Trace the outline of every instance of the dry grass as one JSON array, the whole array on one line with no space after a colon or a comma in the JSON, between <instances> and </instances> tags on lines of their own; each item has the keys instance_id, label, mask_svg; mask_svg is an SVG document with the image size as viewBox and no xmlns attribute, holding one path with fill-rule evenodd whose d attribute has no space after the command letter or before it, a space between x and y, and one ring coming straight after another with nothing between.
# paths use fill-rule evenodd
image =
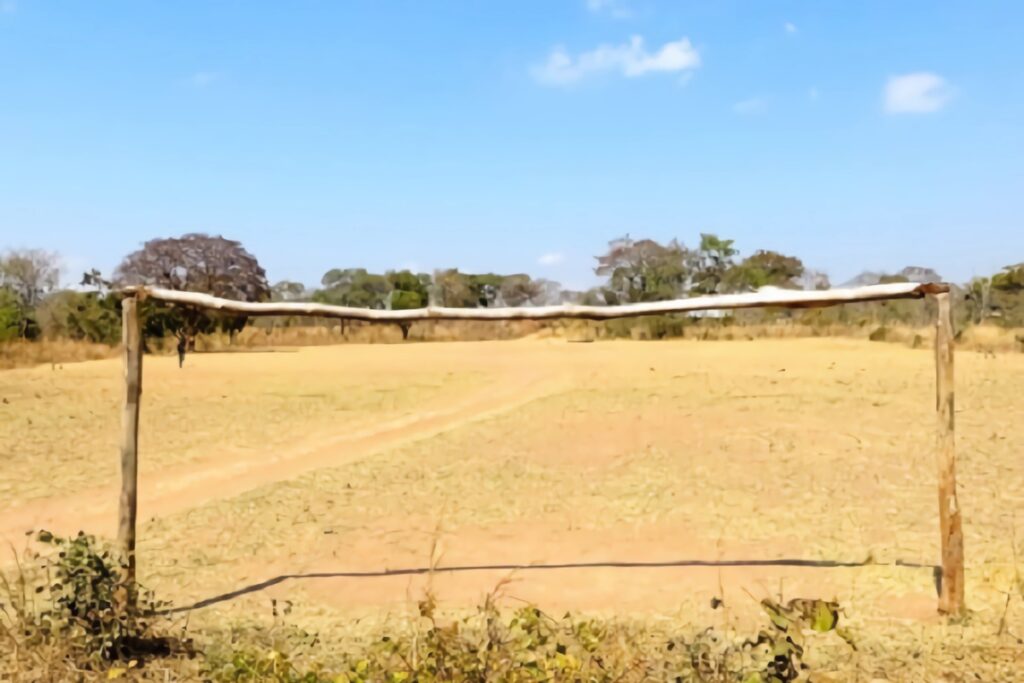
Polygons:
<instances>
[{"instance_id":1,"label":"dry grass","mask_svg":"<svg viewBox=\"0 0 1024 683\"><path fill-rule=\"evenodd\" d=\"M355 344L393 344L407 342L436 342L510 340L531 336L580 340L610 339L623 336L611 332L607 323L580 321L541 322L537 321L430 321L413 324L407 341L403 339L399 326L353 322L283 326L274 320L260 320L234 337L221 333L199 336L196 349L201 352L240 352L265 349ZM768 339L831 338L867 339L880 330L880 325L810 324L788 321L758 324L720 324L714 320L685 327L683 337L705 341L722 341ZM11 342L0 344L0 369L60 364L107 358L117 355L118 349L101 344L70 340L45 340L37 342ZM966 327L957 343L961 350L985 353L1010 353L1024 351L1024 329L983 325ZM896 323L885 327L882 341L918 348L930 345L934 335L932 328L917 328ZM159 355L175 354L176 339L147 339L150 352ZM635 340L646 340L652 337L641 321L619 321L616 325L629 327L628 336Z\"/></svg>"},{"instance_id":2,"label":"dry grass","mask_svg":"<svg viewBox=\"0 0 1024 683\"><path fill-rule=\"evenodd\" d=\"M174 356L145 357L141 440L143 477L217 454L241 455L284 449L340 431L364 429L381 420L411 415L429 403L452 401L482 381L483 375L472 366L458 373L450 362L440 368L421 363L402 348L355 346L244 354L190 354L181 371ZM4 426L0 433L0 500L10 503L86 489L115 481L120 419L121 370L118 358L84 363L18 369L0 372L0 413Z\"/></svg>"},{"instance_id":3,"label":"dry grass","mask_svg":"<svg viewBox=\"0 0 1024 683\"><path fill-rule=\"evenodd\" d=\"M373 324L356 321L321 323L315 325L283 327L272 319L258 321L241 332L232 340L225 334L207 335L200 338L197 347L202 350L219 350L278 347L328 345L347 343L403 343L401 328L394 324ZM502 340L521 338L535 333L544 327L544 323L536 321L427 321L415 323L411 326L407 342L436 342Z\"/></svg>"},{"instance_id":4,"label":"dry grass","mask_svg":"<svg viewBox=\"0 0 1024 683\"><path fill-rule=\"evenodd\" d=\"M933 441L933 364L929 351L844 339L785 339L740 343L673 342L573 344L551 339L496 343L329 347L290 353L202 354L189 358L183 372L172 358L147 358L142 426L143 477L156 480L180 465L222 453L226 461L259 459L301 442L478 396L520 378L527 368L559 382L524 405L475 418L471 404L463 420L388 449L349 459L340 444L337 464L158 517L140 527L142 577L161 594L185 605L285 575L425 566L440 521L442 565L781 558L882 562L856 568L726 567L606 568L438 573L432 579L443 609L458 615L510 573L512 597L663 630L751 620L757 605L745 594L840 598L861 649L841 665L865 679L936 680L939 674L981 672L982 680L1001 680L1023 653L1024 609L1014 551L1024 549L1024 472L1016 445L1024 441L1023 356L965 353L958 356L958 440L968 565L968 600L974 613L968 623L948 625L935 618L931 571L891 565L895 561L931 564L937 557ZM0 373L1 417L15 429L0 433L0 497L7 501L71 491L115 479L118 363L101 361L52 370L48 367ZM271 598L290 608L289 620L321 635L324 648L361 642L388 625L402 624L427 580L424 576L292 578L195 611L193 625L213 633L235 623L273 624ZM710 597L725 597L728 613L710 609Z\"/></svg>"},{"instance_id":5,"label":"dry grass","mask_svg":"<svg viewBox=\"0 0 1024 683\"><path fill-rule=\"evenodd\" d=\"M34 342L20 341L0 343L0 370L21 367L30 367L43 364L52 365L86 361L113 357L119 350L106 345L72 340L44 340Z\"/></svg>"}]
</instances>

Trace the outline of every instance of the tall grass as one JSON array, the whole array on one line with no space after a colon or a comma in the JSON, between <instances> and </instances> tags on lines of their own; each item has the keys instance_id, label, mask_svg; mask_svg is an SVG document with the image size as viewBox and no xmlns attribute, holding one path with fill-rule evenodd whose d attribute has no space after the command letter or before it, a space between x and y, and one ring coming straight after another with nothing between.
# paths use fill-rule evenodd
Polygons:
<instances>
[{"instance_id":1,"label":"tall grass","mask_svg":"<svg viewBox=\"0 0 1024 683\"><path fill-rule=\"evenodd\" d=\"M51 340L27 341L22 340L0 343L0 369L6 369L47 364L56 364L94 360L112 357L118 353L118 349L104 344L65 339Z\"/></svg>"}]
</instances>

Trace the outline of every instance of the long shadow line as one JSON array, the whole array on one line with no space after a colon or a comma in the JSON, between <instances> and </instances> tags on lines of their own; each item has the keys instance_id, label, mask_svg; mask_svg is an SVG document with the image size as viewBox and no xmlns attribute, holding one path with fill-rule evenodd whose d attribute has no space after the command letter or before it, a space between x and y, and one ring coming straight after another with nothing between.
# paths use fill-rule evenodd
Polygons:
<instances>
[{"instance_id":1,"label":"long shadow line","mask_svg":"<svg viewBox=\"0 0 1024 683\"><path fill-rule=\"evenodd\" d=\"M171 614L189 611L228 601L247 594L258 592L290 580L337 578L373 578L422 575L430 573L456 573L493 570L524 571L600 568L663 568L686 567L765 567L852 568L871 566L895 566L916 569L928 569L932 571L938 592L941 587L941 567L937 565L898 561L894 562L815 560L783 558L776 559L720 560L683 560L650 562L630 561L606 561L541 564L496 564L401 568L369 571L315 572L284 574L228 592L198 601L188 606L176 607L166 611Z\"/></svg>"}]
</instances>

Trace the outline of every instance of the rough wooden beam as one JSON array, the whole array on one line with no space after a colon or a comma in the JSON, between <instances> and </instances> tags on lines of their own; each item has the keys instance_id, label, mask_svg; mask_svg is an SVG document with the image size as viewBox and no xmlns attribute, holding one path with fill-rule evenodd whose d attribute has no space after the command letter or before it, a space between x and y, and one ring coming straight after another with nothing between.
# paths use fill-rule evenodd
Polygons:
<instances>
[{"instance_id":1,"label":"rough wooden beam","mask_svg":"<svg viewBox=\"0 0 1024 683\"><path fill-rule=\"evenodd\" d=\"M855 288L812 291L779 289L740 294L705 296L667 301L610 306L585 306L569 304L550 306L511 308L454 308L436 307L402 310L377 310L301 302L250 303L214 297L206 294L140 286L125 288L124 292L171 303L256 316L296 316L327 317L375 322L399 322L429 320L540 320L566 318L601 320L663 314L765 307L783 307L794 308L830 306L849 303L897 299L920 299L926 295L949 292L948 286L944 284L894 283Z\"/></svg>"},{"instance_id":2,"label":"rough wooden beam","mask_svg":"<svg viewBox=\"0 0 1024 683\"><path fill-rule=\"evenodd\" d=\"M965 612L964 570L964 553L961 514L957 494L955 440L954 347L950 294L941 292L936 296L937 309L935 352L936 368L938 493L941 540L941 577L939 607L940 612L959 616Z\"/></svg>"},{"instance_id":3,"label":"rough wooden beam","mask_svg":"<svg viewBox=\"0 0 1024 683\"><path fill-rule=\"evenodd\" d=\"M123 558L127 564L128 580L134 583L136 570L135 547L136 543L137 489L138 461L138 432L141 386L142 360L141 335L137 297L129 296L122 300L122 331L124 386L124 395L122 415L121 456L122 482L119 505L119 526L118 539Z\"/></svg>"}]
</instances>

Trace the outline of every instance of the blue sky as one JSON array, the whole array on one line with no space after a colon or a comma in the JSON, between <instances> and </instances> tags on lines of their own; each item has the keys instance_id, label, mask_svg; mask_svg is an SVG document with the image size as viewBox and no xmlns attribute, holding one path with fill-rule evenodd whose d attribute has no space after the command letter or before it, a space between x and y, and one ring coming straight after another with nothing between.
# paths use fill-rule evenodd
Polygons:
<instances>
[{"instance_id":1,"label":"blue sky","mask_svg":"<svg viewBox=\"0 0 1024 683\"><path fill-rule=\"evenodd\" d=\"M1024 259L1024 2L770 2L615 0L189 2L0 0L0 247L44 247L64 254L70 277L93 265L106 271L147 238L202 230L240 239L262 261L272 280L290 278L313 284L330 267L457 267L471 271L529 272L579 287L593 283L593 256L619 234L695 242L702 231L733 237L743 251L769 247L795 254L841 281L863 270L926 265L957 281Z\"/></svg>"}]
</instances>

